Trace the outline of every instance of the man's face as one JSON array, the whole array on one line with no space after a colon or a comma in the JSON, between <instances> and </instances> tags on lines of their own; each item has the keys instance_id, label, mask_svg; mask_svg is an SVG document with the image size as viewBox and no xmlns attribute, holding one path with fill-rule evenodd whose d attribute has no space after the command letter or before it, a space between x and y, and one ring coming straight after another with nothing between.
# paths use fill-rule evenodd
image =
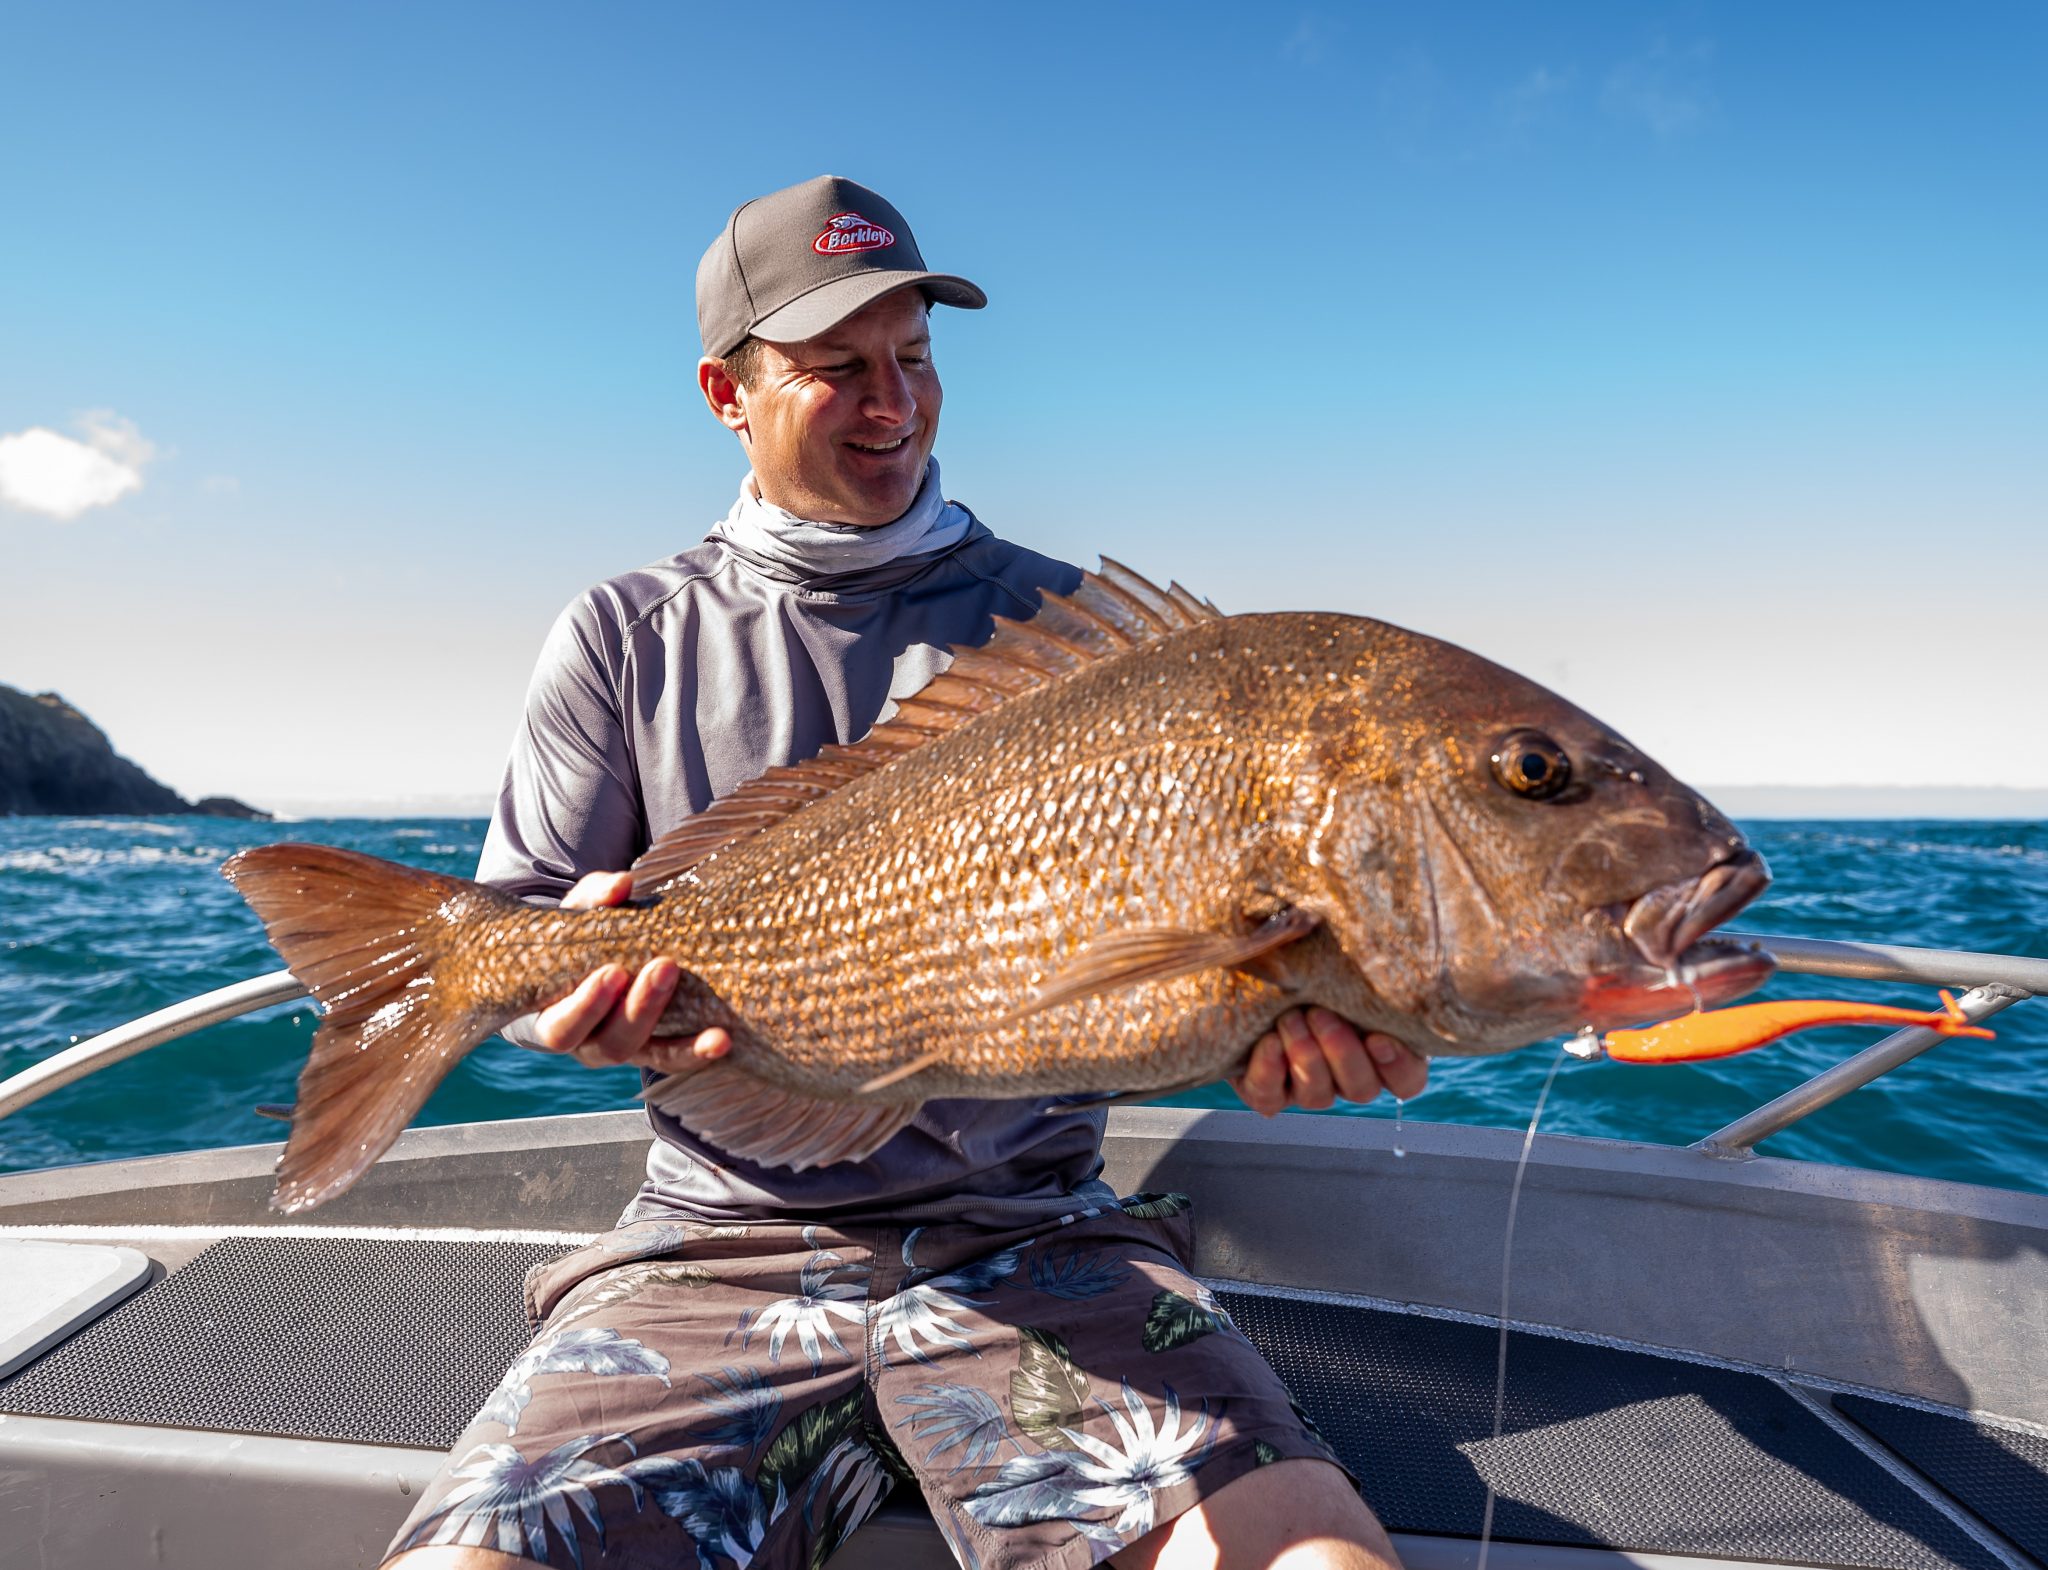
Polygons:
<instances>
[{"instance_id":1,"label":"man's face","mask_svg":"<svg viewBox=\"0 0 2048 1570\"><path fill-rule=\"evenodd\" d=\"M883 296L826 333L798 344L767 344L752 386L737 388L713 375L702 379L714 409L745 443L764 500L808 520L871 526L891 522L907 511L922 482L934 442L943 394L932 359L925 300L914 287Z\"/></svg>"}]
</instances>

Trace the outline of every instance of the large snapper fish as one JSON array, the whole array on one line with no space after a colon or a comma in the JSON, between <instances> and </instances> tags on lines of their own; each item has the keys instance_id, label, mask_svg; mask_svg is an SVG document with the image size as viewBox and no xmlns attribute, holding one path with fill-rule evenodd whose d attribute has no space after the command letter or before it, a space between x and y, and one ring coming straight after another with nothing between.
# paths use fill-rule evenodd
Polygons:
<instances>
[{"instance_id":1,"label":"large snapper fish","mask_svg":"<svg viewBox=\"0 0 2048 1570\"><path fill-rule=\"evenodd\" d=\"M304 1072L274 1205L299 1212L341 1193L385 1150L457 1059L501 1025L561 995L597 966L671 956L684 971L661 1032L730 1031L730 1055L661 1080L648 1095L697 1134L736 1156L797 1169L868 1156L934 1098L1157 1093L1223 1077L1285 1010L1316 1003L1431 1055L1494 1054L1567 1031L1654 1020L1746 994L1771 972L1768 955L1705 935L1766 886L1764 864L1720 813L1607 728L1543 688L1455 646L1371 620L1319 612L1231 616L1106 561L1101 573L957 661L866 738L745 785L659 842L635 865L635 904L579 913L526 905L486 887L323 846L281 844L240 853L224 868L325 1014Z\"/></svg>"}]
</instances>

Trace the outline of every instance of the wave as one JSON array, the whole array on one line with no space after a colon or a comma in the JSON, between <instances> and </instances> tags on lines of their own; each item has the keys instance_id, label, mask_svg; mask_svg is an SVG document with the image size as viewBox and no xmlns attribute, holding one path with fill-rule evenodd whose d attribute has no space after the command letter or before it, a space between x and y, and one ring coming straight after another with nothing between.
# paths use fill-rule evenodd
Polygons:
<instances>
[{"instance_id":1,"label":"wave","mask_svg":"<svg viewBox=\"0 0 2048 1570\"><path fill-rule=\"evenodd\" d=\"M216 872L217 862L244 846L308 837L450 873L471 873L487 826L482 819L320 820L298 826L222 821L0 819L0 993L8 1000L0 1051L7 1072L172 1001L277 968L257 921ZM1745 825L1777 876L1771 891L1736 924L1751 931L2048 955L2048 823L1815 821ZM2002 1013L1995 1042L1951 1041L1767 1143L1764 1153L2048 1192L2048 1000ZM259 1101L289 1101L316 1019L305 1007L225 1024L131 1060L0 1123L0 1169L273 1140L279 1131L247 1110ZM1687 1144L1874 1040L1872 1031L1833 1030L1705 1066L1570 1065L1545 1121L1552 1132ZM421 1121L444 1123L632 1106L638 1080L629 1069L603 1072L499 1043L482 1048L438 1089ZM1552 1054L1542 1047L1500 1058L1435 1063L1417 1118L1521 1127ZM1845 996L1924 1004L1928 990L1780 976L1764 996ZM1236 1106L1228 1090L1216 1086L1175 1100L1205 1106ZM1378 1105L1342 1115L1385 1116Z\"/></svg>"},{"instance_id":2,"label":"wave","mask_svg":"<svg viewBox=\"0 0 2048 1570\"><path fill-rule=\"evenodd\" d=\"M39 849L0 852L0 871L73 871L81 869L125 866L216 865L234 853L230 850L209 846L108 848L93 846L58 846Z\"/></svg>"}]
</instances>

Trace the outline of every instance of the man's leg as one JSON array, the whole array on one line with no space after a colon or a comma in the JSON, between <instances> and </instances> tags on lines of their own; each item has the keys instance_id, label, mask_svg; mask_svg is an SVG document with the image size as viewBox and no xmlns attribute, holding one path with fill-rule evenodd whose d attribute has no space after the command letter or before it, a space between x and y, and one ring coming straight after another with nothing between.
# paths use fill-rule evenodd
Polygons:
<instances>
[{"instance_id":1,"label":"man's leg","mask_svg":"<svg viewBox=\"0 0 2048 1570\"><path fill-rule=\"evenodd\" d=\"M507 1570L526 1565L668 1567L718 1557L751 1561L758 1570L798 1570L852 1531L888 1490L885 1462L860 1431L868 1247L818 1229L779 1224L727 1227L654 1221L618 1229L537 1273L529 1282L529 1311L547 1318L539 1335L495 1390L398 1533L388 1563L410 1570Z\"/></svg>"},{"instance_id":2,"label":"man's leg","mask_svg":"<svg viewBox=\"0 0 2048 1570\"><path fill-rule=\"evenodd\" d=\"M1025 1565L1081 1570L1105 1557L1131 1563L1264 1565L1313 1544L1319 1552L1292 1564L1399 1570L1386 1540L1315 1428L1212 1294L1179 1263L1192 1252L1184 1197L1148 1194L1010 1235L958 1227L922 1228L906 1245L902 1269L879 1262L869 1360L877 1413L962 1563L993 1570Z\"/></svg>"},{"instance_id":3,"label":"man's leg","mask_svg":"<svg viewBox=\"0 0 2048 1570\"><path fill-rule=\"evenodd\" d=\"M1340 1469L1320 1461L1292 1458L1246 1473L1114 1557L1116 1570L1354 1570L1400 1570L1400 1563L1383 1528Z\"/></svg>"}]
</instances>

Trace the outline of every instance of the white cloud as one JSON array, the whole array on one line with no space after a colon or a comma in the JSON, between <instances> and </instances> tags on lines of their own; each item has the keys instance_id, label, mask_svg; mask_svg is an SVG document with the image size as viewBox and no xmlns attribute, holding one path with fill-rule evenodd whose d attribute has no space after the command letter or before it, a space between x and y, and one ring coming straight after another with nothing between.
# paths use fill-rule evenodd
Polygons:
<instances>
[{"instance_id":1,"label":"white cloud","mask_svg":"<svg viewBox=\"0 0 2048 1570\"><path fill-rule=\"evenodd\" d=\"M1642 54L1616 65L1606 76L1601 95L1602 107L1617 117L1641 121L1661 138L1693 129L1710 115L1716 104L1707 78L1715 55L1712 44L1700 41L1677 49L1661 39Z\"/></svg>"},{"instance_id":2,"label":"white cloud","mask_svg":"<svg viewBox=\"0 0 2048 1570\"><path fill-rule=\"evenodd\" d=\"M0 503L68 521L95 507L105 506L142 487L144 467L157 455L155 445L142 436L134 423L105 409L84 413L74 422L85 438L80 441L40 426L0 437Z\"/></svg>"}]
</instances>

